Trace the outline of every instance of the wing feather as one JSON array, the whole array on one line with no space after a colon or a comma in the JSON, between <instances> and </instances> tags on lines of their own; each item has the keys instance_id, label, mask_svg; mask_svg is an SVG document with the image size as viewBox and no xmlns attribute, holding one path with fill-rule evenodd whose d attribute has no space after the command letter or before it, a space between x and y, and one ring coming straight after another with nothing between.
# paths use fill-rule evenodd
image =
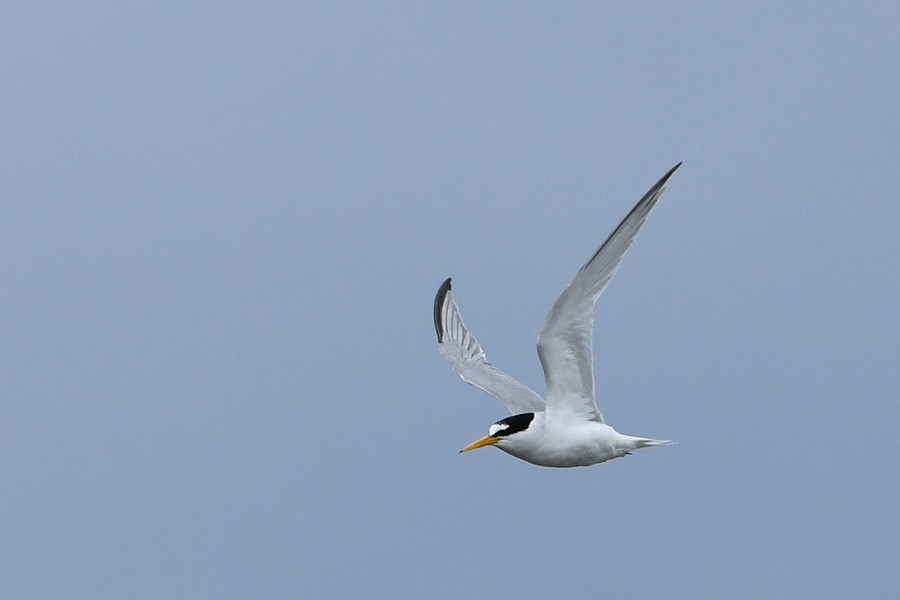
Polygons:
<instances>
[{"instance_id":1,"label":"wing feather","mask_svg":"<svg viewBox=\"0 0 900 600\"><path fill-rule=\"evenodd\" d=\"M434 319L440 353L464 381L481 389L498 399L514 414L544 411L545 401L536 393L529 388L498 369L486 360L485 354L479 343L469 332L463 322L451 290L451 280L449 277L440 287L435 299L434 310Z\"/></svg>"},{"instance_id":2,"label":"wing feather","mask_svg":"<svg viewBox=\"0 0 900 600\"><path fill-rule=\"evenodd\" d=\"M679 163L657 182L637 204L571 281L552 307L538 338L538 351L548 388L547 411L548 416L565 413L579 418L603 422L602 415L597 407L594 396L592 337L595 303L615 273L630 246L664 191L666 182L682 163Z\"/></svg>"}]
</instances>

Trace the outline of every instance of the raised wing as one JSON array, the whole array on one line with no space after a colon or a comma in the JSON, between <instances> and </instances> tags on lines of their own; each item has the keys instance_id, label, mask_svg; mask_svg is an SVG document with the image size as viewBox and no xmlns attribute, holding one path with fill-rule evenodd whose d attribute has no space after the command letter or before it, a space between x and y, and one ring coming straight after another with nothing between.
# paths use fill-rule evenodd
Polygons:
<instances>
[{"instance_id":1,"label":"raised wing","mask_svg":"<svg viewBox=\"0 0 900 600\"><path fill-rule=\"evenodd\" d=\"M657 182L637 204L567 286L553 306L538 338L538 352L543 368L548 389L547 402L547 416L555 418L556 415L603 422L602 415L595 404L594 391L592 336L595 303L615 273L627 251L663 192L666 182L682 163L679 163Z\"/></svg>"},{"instance_id":2,"label":"raised wing","mask_svg":"<svg viewBox=\"0 0 900 600\"><path fill-rule=\"evenodd\" d=\"M494 396L514 414L544 411L545 401L532 390L487 362L484 352L478 342L467 330L452 295L450 277L440 287L435 298L434 311L434 319L440 352L462 379Z\"/></svg>"}]
</instances>

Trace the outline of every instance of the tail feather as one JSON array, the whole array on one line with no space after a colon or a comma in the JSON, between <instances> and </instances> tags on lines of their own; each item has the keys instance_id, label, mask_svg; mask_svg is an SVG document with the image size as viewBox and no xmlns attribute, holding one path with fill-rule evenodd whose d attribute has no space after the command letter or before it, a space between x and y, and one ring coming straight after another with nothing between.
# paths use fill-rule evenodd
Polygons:
<instances>
[{"instance_id":1,"label":"tail feather","mask_svg":"<svg viewBox=\"0 0 900 600\"><path fill-rule=\"evenodd\" d=\"M670 440L658 440L646 438L635 438L635 448L638 449L646 447L660 446L673 445L677 443Z\"/></svg>"}]
</instances>

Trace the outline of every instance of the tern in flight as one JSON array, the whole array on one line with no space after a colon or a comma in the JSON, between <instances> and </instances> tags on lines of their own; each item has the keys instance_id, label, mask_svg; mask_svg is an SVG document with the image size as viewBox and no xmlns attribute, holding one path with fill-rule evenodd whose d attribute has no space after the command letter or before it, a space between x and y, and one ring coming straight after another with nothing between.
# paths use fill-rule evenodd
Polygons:
<instances>
[{"instance_id":1,"label":"tern in flight","mask_svg":"<svg viewBox=\"0 0 900 600\"><path fill-rule=\"evenodd\" d=\"M512 414L490 426L488 435L467 446L462 452L492 445L517 458L545 467L567 467L588 466L625 456L640 448L672 444L674 442L621 434L605 423L594 397L592 338L595 303L614 275L628 249L664 191L666 182L682 163L679 163L661 178L638 203L574 277L553 305L537 340L537 349L547 385L547 401L529 388L489 363L481 346L466 328L453 297L450 277L440 287L435 298L434 318L440 352L462 379L494 396L508 408Z\"/></svg>"}]
</instances>

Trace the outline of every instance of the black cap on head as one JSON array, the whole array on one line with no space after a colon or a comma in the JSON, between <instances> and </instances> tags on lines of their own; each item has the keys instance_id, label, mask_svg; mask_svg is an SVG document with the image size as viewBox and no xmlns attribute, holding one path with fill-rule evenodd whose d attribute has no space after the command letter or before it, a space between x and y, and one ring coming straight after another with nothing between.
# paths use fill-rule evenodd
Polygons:
<instances>
[{"instance_id":1,"label":"black cap on head","mask_svg":"<svg viewBox=\"0 0 900 600\"><path fill-rule=\"evenodd\" d=\"M534 419L534 413L529 412L508 417L497 422L490 427L490 436L502 438L509 435L526 430Z\"/></svg>"}]
</instances>

